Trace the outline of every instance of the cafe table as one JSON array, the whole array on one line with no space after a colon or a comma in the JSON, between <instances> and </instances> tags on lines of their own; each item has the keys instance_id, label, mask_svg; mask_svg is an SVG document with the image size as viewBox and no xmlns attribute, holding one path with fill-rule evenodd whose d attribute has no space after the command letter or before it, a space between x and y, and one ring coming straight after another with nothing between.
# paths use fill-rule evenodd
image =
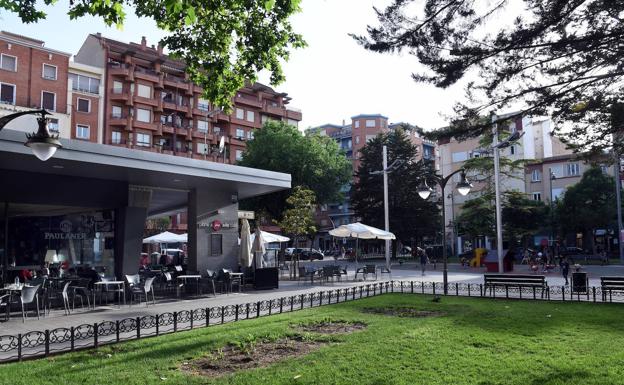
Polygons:
<instances>
[{"instance_id":1,"label":"cafe table","mask_svg":"<svg viewBox=\"0 0 624 385\"><path fill-rule=\"evenodd\" d=\"M122 293L123 297L123 301L124 305L126 304L125 285L125 281L108 281L99 281L94 283L93 298L93 303L94 309L96 304L96 293L99 289L100 294L105 287L108 291L113 292ZM108 290L109 287L112 287L112 290ZM100 297L101 300L101 294Z\"/></svg>"},{"instance_id":2,"label":"cafe table","mask_svg":"<svg viewBox=\"0 0 624 385\"><path fill-rule=\"evenodd\" d=\"M201 275L198 275L189 274L185 275L181 275L177 276L177 280L182 282L182 284L186 286L187 280L194 280L196 281L197 295L201 294L200 293L199 289L199 285L201 277Z\"/></svg>"}]
</instances>

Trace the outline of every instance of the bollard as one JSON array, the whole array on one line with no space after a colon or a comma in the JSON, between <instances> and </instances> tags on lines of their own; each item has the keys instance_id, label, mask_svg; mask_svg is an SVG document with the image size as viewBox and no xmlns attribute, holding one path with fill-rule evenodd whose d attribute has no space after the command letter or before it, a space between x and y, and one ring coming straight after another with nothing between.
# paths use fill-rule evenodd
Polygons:
<instances>
[{"instance_id":1,"label":"bollard","mask_svg":"<svg viewBox=\"0 0 624 385\"><path fill-rule=\"evenodd\" d=\"M140 339L140 331L141 327L140 322L140 317L137 316L136 319L136 333L137 339Z\"/></svg>"}]
</instances>

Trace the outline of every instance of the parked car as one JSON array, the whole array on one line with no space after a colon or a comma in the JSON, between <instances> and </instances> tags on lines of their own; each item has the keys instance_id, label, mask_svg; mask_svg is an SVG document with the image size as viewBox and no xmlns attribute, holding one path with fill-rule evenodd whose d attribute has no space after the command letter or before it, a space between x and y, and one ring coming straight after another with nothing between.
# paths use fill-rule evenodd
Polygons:
<instances>
[{"instance_id":1,"label":"parked car","mask_svg":"<svg viewBox=\"0 0 624 385\"><path fill-rule=\"evenodd\" d=\"M320 251L313 249L303 249L300 255L300 259L303 260L323 260L324 258L324 254Z\"/></svg>"}]
</instances>

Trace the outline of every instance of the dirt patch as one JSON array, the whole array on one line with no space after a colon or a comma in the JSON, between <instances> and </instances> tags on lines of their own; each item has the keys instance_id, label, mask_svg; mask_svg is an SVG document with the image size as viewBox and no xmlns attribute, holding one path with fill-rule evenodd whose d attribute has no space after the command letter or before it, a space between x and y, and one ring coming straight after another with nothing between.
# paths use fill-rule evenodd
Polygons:
<instances>
[{"instance_id":1,"label":"dirt patch","mask_svg":"<svg viewBox=\"0 0 624 385\"><path fill-rule=\"evenodd\" d=\"M292 337L273 341L263 341L252 346L246 345L229 345L205 357L181 364L181 371L193 374L213 378L236 372L241 370L266 367L276 362L305 355L316 350L329 343L322 341L317 341L299 337Z\"/></svg>"},{"instance_id":2,"label":"dirt patch","mask_svg":"<svg viewBox=\"0 0 624 385\"><path fill-rule=\"evenodd\" d=\"M367 325L361 322L336 321L332 320L327 320L309 324L303 325L299 325L297 329L304 332L310 332L322 334L346 334L365 329Z\"/></svg>"},{"instance_id":3,"label":"dirt patch","mask_svg":"<svg viewBox=\"0 0 624 385\"><path fill-rule=\"evenodd\" d=\"M380 308L364 308L363 312L367 313L378 314L401 317L417 318L436 317L445 315L445 312L437 311L425 310L409 307L382 307Z\"/></svg>"}]
</instances>

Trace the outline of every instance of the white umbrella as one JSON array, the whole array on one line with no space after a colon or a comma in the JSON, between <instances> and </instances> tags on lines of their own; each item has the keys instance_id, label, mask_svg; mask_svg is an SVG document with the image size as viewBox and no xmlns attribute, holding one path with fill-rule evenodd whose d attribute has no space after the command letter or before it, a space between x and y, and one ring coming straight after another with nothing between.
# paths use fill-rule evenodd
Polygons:
<instances>
[{"instance_id":1,"label":"white umbrella","mask_svg":"<svg viewBox=\"0 0 624 385\"><path fill-rule=\"evenodd\" d=\"M263 262L263 256L266 250L264 246L265 242L262 235L262 231L258 228L256 228L254 240L252 246L253 253L254 251L256 268L262 268Z\"/></svg>"},{"instance_id":2,"label":"white umbrella","mask_svg":"<svg viewBox=\"0 0 624 385\"><path fill-rule=\"evenodd\" d=\"M290 238L283 236L263 231L261 231L262 237L264 241L265 244L272 243L281 243L290 241ZM251 242L254 242L256 233L252 234L251 235Z\"/></svg>"},{"instance_id":3,"label":"white umbrella","mask_svg":"<svg viewBox=\"0 0 624 385\"><path fill-rule=\"evenodd\" d=\"M187 242L187 238L186 234L181 235L172 233L167 231L144 239L143 238L143 243L182 243Z\"/></svg>"},{"instance_id":4,"label":"white umbrella","mask_svg":"<svg viewBox=\"0 0 624 385\"><path fill-rule=\"evenodd\" d=\"M356 265L357 263L357 244L359 239L373 239L390 240L397 239L393 233L357 222L339 226L339 227L329 231L329 234L336 237L346 238L348 237L356 239ZM389 261L385 261L388 268L389 268Z\"/></svg>"},{"instance_id":5,"label":"white umbrella","mask_svg":"<svg viewBox=\"0 0 624 385\"><path fill-rule=\"evenodd\" d=\"M239 253L239 261L240 265L244 267L248 267L252 265L251 250L251 241L250 228L249 223L247 219L242 219L241 233Z\"/></svg>"}]
</instances>

